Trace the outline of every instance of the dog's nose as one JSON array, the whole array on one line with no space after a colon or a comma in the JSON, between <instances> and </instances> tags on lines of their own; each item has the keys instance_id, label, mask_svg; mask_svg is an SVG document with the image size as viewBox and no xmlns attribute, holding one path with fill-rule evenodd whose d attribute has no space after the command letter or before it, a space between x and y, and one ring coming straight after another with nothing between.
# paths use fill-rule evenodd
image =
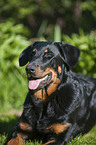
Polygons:
<instances>
[{"instance_id":1,"label":"dog's nose","mask_svg":"<svg viewBox=\"0 0 96 145\"><path fill-rule=\"evenodd\" d=\"M26 72L31 73L35 73L36 71L36 67L34 66L28 65L26 68Z\"/></svg>"}]
</instances>

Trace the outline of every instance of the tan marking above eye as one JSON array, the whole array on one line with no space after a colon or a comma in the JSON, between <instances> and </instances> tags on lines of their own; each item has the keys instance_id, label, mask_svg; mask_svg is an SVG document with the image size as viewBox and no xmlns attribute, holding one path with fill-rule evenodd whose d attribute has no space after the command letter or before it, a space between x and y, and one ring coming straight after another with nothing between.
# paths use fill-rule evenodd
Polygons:
<instances>
[{"instance_id":1,"label":"tan marking above eye","mask_svg":"<svg viewBox=\"0 0 96 145\"><path fill-rule=\"evenodd\" d=\"M49 57L51 57L50 53L48 56Z\"/></svg>"},{"instance_id":2,"label":"tan marking above eye","mask_svg":"<svg viewBox=\"0 0 96 145\"><path fill-rule=\"evenodd\" d=\"M51 130L53 132L57 134L61 133L67 130L70 125L70 123L63 124L57 123L55 124L54 124L46 128L47 130Z\"/></svg>"},{"instance_id":3,"label":"tan marking above eye","mask_svg":"<svg viewBox=\"0 0 96 145\"><path fill-rule=\"evenodd\" d=\"M43 52L47 53L49 51L47 49Z\"/></svg>"},{"instance_id":4,"label":"tan marking above eye","mask_svg":"<svg viewBox=\"0 0 96 145\"><path fill-rule=\"evenodd\" d=\"M37 51L35 50L37 49L33 49L33 52Z\"/></svg>"}]
</instances>

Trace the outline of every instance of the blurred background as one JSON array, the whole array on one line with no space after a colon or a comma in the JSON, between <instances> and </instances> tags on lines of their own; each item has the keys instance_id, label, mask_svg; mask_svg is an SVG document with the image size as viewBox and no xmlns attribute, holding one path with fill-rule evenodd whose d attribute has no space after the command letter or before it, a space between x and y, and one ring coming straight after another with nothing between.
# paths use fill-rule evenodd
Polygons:
<instances>
[{"instance_id":1,"label":"blurred background","mask_svg":"<svg viewBox=\"0 0 96 145\"><path fill-rule=\"evenodd\" d=\"M58 41L63 41L71 44L77 47L81 50L81 53L78 65L73 71L82 73L85 75L89 75L96 78L96 0L26 0L28 1L20 0L0 0L0 113L8 111L12 109L12 108L17 109L21 109L27 93L28 89L27 79L26 78L25 67L20 68L18 61L19 56L22 50L32 43L37 40Z\"/></svg>"}]
</instances>

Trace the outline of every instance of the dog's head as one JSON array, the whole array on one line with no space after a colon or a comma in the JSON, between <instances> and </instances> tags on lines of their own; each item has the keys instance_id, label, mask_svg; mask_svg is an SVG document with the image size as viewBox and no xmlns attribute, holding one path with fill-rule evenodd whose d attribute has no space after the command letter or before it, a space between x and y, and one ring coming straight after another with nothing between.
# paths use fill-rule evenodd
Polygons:
<instances>
[{"instance_id":1,"label":"dog's head","mask_svg":"<svg viewBox=\"0 0 96 145\"><path fill-rule=\"evenodd\" d=\"M39 41L34 43L25 49L21 54L19 58L19 62L20 66L24 66L25 65L29 62L30 63L26 66L26 70L29 81L29 89L32 90L38 90L43 88L46 87L50 88L48 93L49 95L56 90L57 87L60 83L60 77L62 74L64 67L63 67L64 65L68 67L68 68L72 68L76 66L80 53L79 49L67 43L61 42L39 42ZM56 89L51 89L54 88Z\"/></svg>"}]
</instances>

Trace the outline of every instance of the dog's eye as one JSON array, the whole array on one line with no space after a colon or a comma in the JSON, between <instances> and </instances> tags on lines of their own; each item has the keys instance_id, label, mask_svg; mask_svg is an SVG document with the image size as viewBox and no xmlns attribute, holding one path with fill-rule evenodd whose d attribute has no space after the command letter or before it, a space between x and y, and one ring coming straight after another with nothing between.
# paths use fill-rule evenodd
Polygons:
<instances>
[{"instance_id":1,"label":"dog's eye","mask_svg":"<svg viewBox=\"0 0 96 145\"><path fill-rule=\"evenodd\" d=\"M50 58L54 55L50 52L49 53L45 53L44 56L44 58Z\"/></svg>"},{"instance_id":2,"label":"dog's eye","mask_svg":"<svg viewBox=\"0 0 96 145\"><path fill-rule=\"evenodd\" d=\"M31 56L34 56L36 53L36 49L33 49L32 54L31 52Z\"/></svg>"}]
</instances>

